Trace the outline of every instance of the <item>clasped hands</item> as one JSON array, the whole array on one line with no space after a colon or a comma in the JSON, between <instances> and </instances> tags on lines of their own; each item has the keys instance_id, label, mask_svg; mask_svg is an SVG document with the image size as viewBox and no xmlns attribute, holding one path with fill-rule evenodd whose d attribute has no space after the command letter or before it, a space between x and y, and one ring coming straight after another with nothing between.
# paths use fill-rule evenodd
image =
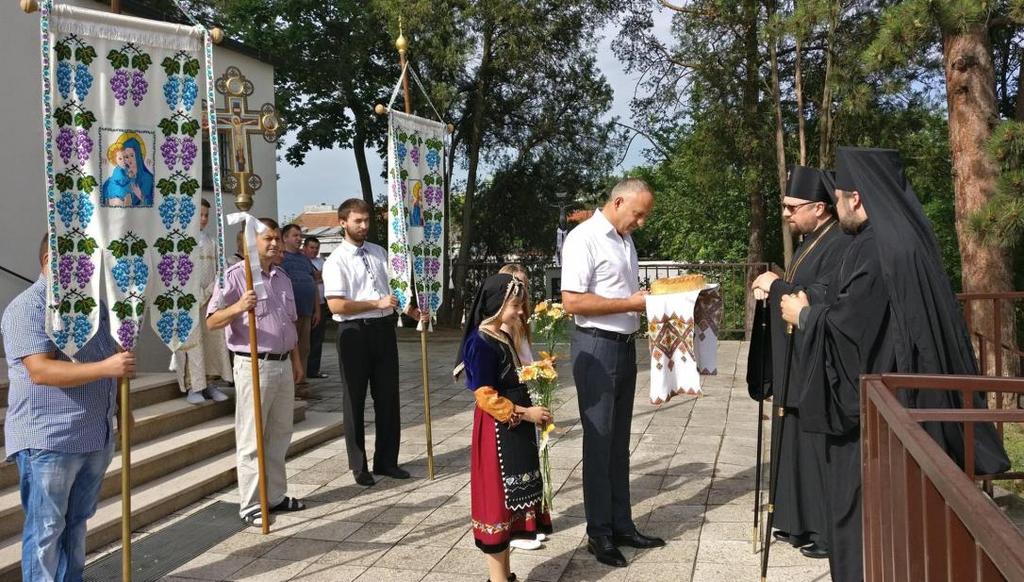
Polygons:
<instances>
[{"instance_id":1,"label":"clasped hands","mask_svg":"<svg viewBox=\"0 0 1024 582\"><path fill-rule=\"evenodd\" d=\"M780 302L781 314L784 321L794 326L798 325L800 313L804 307L810 306L809 300L805 292L801 290L797 293L783 295ZM752 285L752 289L756 300L763 300L768 299L771 285L781 277L772 272L768 271L758 276L754 281Z\"/></svg>"}]
</instances>

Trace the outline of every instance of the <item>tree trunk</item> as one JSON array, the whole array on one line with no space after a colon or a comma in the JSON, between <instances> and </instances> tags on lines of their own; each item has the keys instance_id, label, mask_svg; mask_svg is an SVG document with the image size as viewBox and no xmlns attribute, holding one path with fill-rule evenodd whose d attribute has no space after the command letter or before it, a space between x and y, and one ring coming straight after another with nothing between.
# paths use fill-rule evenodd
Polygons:
<instances>
[{"instance_id":1,"label":"tree trunk","mask_svg":"<svg viewBox=\"0 0 1024 582\"><path fill-rule=\"evenodd\" d=\"M492 48L493 30L489 24L485 24L482 42L481 60L475 84L475 91L472 99L470 132L467 155L468 161L466 190L464 196L460 244L458 258L455 266L454 297L454 308L451 315L453 324L459 324L465 305L464 298L466 294L465 284L467 276L473 238L473 204L477 186L477 175L481 148L485 99L489 75L489 69L492 57Z\"/></svg>"},{"instance_id":2,"label":"tree trunk","mask_svg":"<svg viewBox=\"0 0 1024 582\"><path fill-rule=\"evenodd\" d=\"M762 192L756 169L760 166L758 158L762 147L758 138L760 130L758 115L760 81L759 70L760 61L758 49L758 3L754 0L744 0L743 8L746 30L744 31L745 73L742 102L745 131L743 137L745 141L744 154L747 170L745 178L750 214L750 220L747 263L763 263L766 235L767 217L765 198ZM753 318L754 302L752 293L747 291L745 327L748 340ZM748 290L758 272L755 268L748 268L747 288Z\"/></svg>"},{"instance_id":3,"label":"tree trunk","mask_svg":"<svg viewBox=\"0 0 1024 582\"><path fill-rule=\"evenodd\" d=\"M796 95L799 145L799 163L802 167L807 165L807 152L804 111L804 107L802 85L802 66L801 43L800 38L795 38L795 71L794 88Z\"/></svg>"},{"instance_id":4,"label":"tree trunk","mask_svg":"<svg viewBox=\"0 0 1024 582\"><path fill-rule=\"evenodd\" d=\"M820 129L819 134L819 152L818 165L823 170L831 165L832 157L832 133L833 125L831 80L833 69L833 54L832 49L838 17L839 8L836 4L829 7L828 24L828 30L825 45L825 68L823 80L823 89L820 115L819 120Z\"/></svg>"},{"instance_id":5,"label":"tree trunk","mask_svg":"<svg viewBox=\"0 0 1024 582\"><path fill-rule=\"evenodd\" d=\"M459 140L457 133L452 135L444 162L445 172L444 189L445 211L445 224L443 240L443 247L444 251L442 256L445 279L443 283L445 287L444 300L437 313L438 321L445 321L452 323L455 302L453 294L454 289L448 287L450 281L454 281L450 251L451 245L451 227L453 223L451 213L451 177L453 173L455 153L458 149Z\"/></svg>"},{"instance_id":6,"label":"tree trunk","mask_svg":"<svg viewBox=\"0 0 1024 582\"><path fill-rule=\"evenodd\" d=\"M781 103L781 95L777 51L777 40L774 36L768 40L771 71L771 90L774 108L775 126L775 144L780 200L786 196L787 173L783 121ZM781 226L784 256L784 264L787 270L792 260L793 248L793 240L792 233L783 220ZM799 80L797 83L798 115L803 111L800 107ZM800 123L801 131L800 138L801 144L801 154L803 154L803 147L802 118ZM777 8L776 2L772 2L768 8L774 12ZM797 62L799 62L799 49L797 55Z\"/></svg>"},{"instance_id":7,"label":"tree trunk","mask_svg":"<svg viewBox=\"0 0 1024 582\"><path fill-rule=\"evenodd\" d=\"M365 125L358 120L359 111L353 108L353 114L356 118L355 128L352 145L359 177L362 199L371 206L371 217L375 216L375 209L371 178L369 173L365 149L366 143L366 136ZM386 240L382 239L384 233L376 233L376 220L370 220L369 240L386 245Z\"/></svg>"},{"instance_id":8,"label":"tree trunk","mask_svg":"<svg viewBox=\"0 0 1024 582\"><path fill-rule=\"evenodd\" d=\"M970 27L959 34L946 35L943 39L943 51L949 122L949 134L955 194L955 216L962 266L963 292L1003 292L1012 290L1013 278L1008 253L997 246L984 244L972 231L969 225L970 218L990 201L995 192L999 172L997 165L987 154L985 147L998 120L994 73L990 42L986 26L982 24ZM994 311L988 302L977 302L971 309L972 332L978 330L993 336ZM1014 322L1012 309L1003 309L1002 338L1013 338ZM994 362L981 362L982 370L990 373L994 371ZM995 351L991 348L986 350L990 354ZM991 338L998 342L1001 338Z\"/></svg>"},{"instance_id":9,"label":"tree trunk","mask_svg":"<svg viewBox=\"0 0 1024 582\"><path fill-rule=\"evenodd\" d=\"M1024 51L1019 51L1022 53L1020 67L1018 73L1018 89L1015 100L1015 106L1014 119L1018 121L1024 121Z\"/></svg>"}]
</instances>

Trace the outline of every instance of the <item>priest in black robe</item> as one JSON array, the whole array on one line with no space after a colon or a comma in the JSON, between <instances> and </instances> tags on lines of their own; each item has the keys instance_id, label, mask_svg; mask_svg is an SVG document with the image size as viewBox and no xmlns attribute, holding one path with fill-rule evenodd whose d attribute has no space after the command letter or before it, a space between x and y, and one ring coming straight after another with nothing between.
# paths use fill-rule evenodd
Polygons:
<instances>
[{"instance_id":1,"label":"priest in black robe","mask_svg":"<svg viewBox=\"0 0 1024 582\"><path fill-rule=\"evenodd\" d=\"M800 403L803 429L826 435L826 480L831 548L830 565L834 582L856 582L863 579L859 381L861 373L978 374L978 367L958 302L943 267L935 234L904 174L899 152L892 150L843 147L837 153L836 206L841 228L853 236L823 300L802 293L782 297L781 306L784 320L800 328L806 390ZM993 425L976 424L976 473L991 474L1008 470L1009 461ZM923 428L963 467L963 426L955 423L926 423ZM958 392L906 391L898 396L906 406L924 408L959 408L963 404ZM975 408L987 407L980 394L974 403Z\"/></svg>"},{"instance_id":2,"label":"priest in black robe","mask_svg":"<svg viewBox=\"0 0 1024 582\"><path fill-rule=\"evenodd\" d=\"M783 278L769 271L755 279L753 289L756 298L768 297L772 380L775 407L785 407L786 415L779 438L778 458L771 461L776 464L777 481L774 508L775 538L801 548L802 555L813 558L826 558L829 550L824 485L825 439L821 433L805 433L802 428L800 404L806 386L798 371L802 369L800 350L788 350L789 341L796 341L799 330L791 337L786 331L787 325L782 319L780 305L782 296L807 289L812 295L822 293L851 239L839 226L834 213L834 179L832 173L796 165L790 170L786 196L783 200L783 217L794 235L803 237ZM788 387L783 385L787 367L792 371Z\"/></svg>"}]
</instances>

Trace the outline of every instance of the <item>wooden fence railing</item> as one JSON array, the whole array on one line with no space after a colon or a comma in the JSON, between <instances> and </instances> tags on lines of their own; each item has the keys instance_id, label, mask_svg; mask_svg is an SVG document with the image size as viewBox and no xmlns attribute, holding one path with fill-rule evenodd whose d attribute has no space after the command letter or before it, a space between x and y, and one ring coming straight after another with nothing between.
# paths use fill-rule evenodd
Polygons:
<instances>
[{"instance_id":1,"label":"wooden fence railing","mask_svg":"<svg viewBox=\"0 0 1024 582\"><path fill-rule=\"evenodd\" d=\"M957 582L1024 581L1024 535L978 487L975 480L990 480L992 476L974 475L974 422L1024 422L1023 410L971 409L969 405L975 392L994 392L1024 394L1024 379L966 376L881 375L861 378L861 426L865 579L869 582ZM959 390L968 406L958 410L906 409L895 394L899 389ZM923 421L964 423L965 468L961 469L919 425ZM1022 478L1010 473L998 478Z\"/></svg>"}]
</instances>

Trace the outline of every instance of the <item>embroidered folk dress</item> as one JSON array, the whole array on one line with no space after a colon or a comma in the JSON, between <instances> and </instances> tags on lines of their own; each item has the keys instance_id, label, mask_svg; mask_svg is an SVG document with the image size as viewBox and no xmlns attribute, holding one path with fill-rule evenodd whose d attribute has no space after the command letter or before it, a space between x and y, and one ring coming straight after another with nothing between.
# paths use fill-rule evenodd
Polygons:
<instances>
[{"instance_id":1,"label":"embroidered folk dress","mask_svg":"<svg viewBox=\"0 0 1024 582\"><path fill-rule=\"evenodd\" d=\"M468 389L473 390L477 403L474 414L471 453L471 505L472 525L476 546L486 553L493 554L506 550L512 537L518 534L533 538L537 532L551 533L551 515L541 511L542 481L539 465L535 426L525 420L509 427L514 405L529 407L531 403L525 385L519 382L517 372L518 360L509 337L503 332L499 337L481 329L467 338L464 361Z\"/></svg>"}]
</instances>

